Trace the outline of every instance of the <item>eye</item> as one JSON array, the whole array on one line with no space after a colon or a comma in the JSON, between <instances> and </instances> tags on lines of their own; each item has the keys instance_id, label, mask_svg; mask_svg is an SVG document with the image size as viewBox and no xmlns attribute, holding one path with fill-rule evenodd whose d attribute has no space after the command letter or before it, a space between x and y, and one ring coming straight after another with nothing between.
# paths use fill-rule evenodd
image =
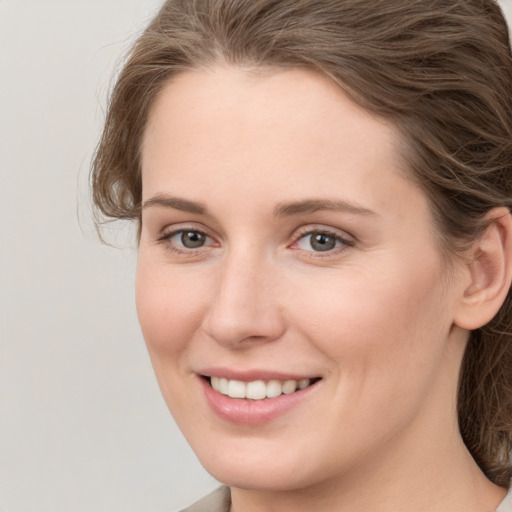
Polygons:
<instances>
[{"instance_id":1,"label":"eye","mask_svg":"<svg viewBox=\"0 0 512 512\"><path fill-rule=\"evenodd\" d=\"M182 246L188 249L194 249L204 246L208 238L204 233L197 231L188 230L184 230L174 234L170 239L174 243Z\"/></svg>"},{"instance_id":2,"label":"eye","mask_svg":"<svg viewBox=\"0 0 512 512\"><path fill-rule=\"evenodd\" d=\"M330 252L345 248L354 244L350 241L344 238L339 234L323 230L310 230L300 236L295 245L299 249L304 251L324 253Z\"/></svg>"},{"instance_id":3,"label":"eye","mask_svg":"<svg viewBox=\"0 0 512 512\"><path fill-rule=\"evenodd\" d=\"M163 235L158 241L163 242L168 246L168 248L176 252L192 252L206 246L212 245L214 243L212 239L203 232L195 229L180 229L169 232Z\"/></svg>"}]
</instances>

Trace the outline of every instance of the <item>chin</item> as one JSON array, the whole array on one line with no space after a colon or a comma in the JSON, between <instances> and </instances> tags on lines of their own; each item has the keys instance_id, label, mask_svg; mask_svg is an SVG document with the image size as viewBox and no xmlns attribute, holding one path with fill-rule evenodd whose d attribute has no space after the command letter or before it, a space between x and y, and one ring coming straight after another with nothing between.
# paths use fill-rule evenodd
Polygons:
<instances>
[{"instance_id":1,"label":"chin","mask_svg":"<svg viewBox=\"0 0 512 512\"><path fill-rule=\"evenodd\" d=\"M205 468L215 479L224 484L229 486L247 490L253 490L277 492L295 491L309 485L290 470L280 470L279 467L255 467L249 464L237 465L230 464L228 460L225 464L203 464Z\"/></svg>"},{"instance_id":2,"label":"chin","mask_svg":"<svg viewBox=\"0 0 512 512\"><path fill-rule=\"evenodd\" d=\"M239 449L235 440L231 449L221 448L212 449L212 445L204 445L200 447L192 446L202 465L216 480L231 487L249 490L260 490L277 492L296 491L317 484L322 481L325 468L317 467L311 454L306 454L299 448L295 447L292 452L282 445L277 449L270 444L264 443L255 448L246 446Z\"/></svg>"}]
</instances>

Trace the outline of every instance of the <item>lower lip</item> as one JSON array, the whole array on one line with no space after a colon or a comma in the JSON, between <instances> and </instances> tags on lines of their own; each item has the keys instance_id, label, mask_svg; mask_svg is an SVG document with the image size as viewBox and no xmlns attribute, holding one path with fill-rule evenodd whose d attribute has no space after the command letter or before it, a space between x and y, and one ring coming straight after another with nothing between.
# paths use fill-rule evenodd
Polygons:
<instances>
[{"instance_id":1,"label":"lower lip","mask_svg":"<svg viewBox=\"0 0 512 512\"><path fill-rule=\"evenodd\" d=\"M278 397L259 400L239 399L230 397L222 394L214 390L206 379L200 378L208 404L215 414L224 420L241 425L261 425L267 423L284 414L291 409L296 406L316 389L319 383L317 382L304 389L287 395L283 394Z\"/></svg>"}]
</instances>

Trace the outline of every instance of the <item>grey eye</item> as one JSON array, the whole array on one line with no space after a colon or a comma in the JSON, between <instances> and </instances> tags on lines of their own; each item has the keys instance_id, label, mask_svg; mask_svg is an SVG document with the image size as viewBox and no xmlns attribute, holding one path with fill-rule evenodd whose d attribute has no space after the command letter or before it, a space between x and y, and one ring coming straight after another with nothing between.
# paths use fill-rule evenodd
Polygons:
<instances>
[{"instance_id":1,"label":"grey eye","mask_svg":"<svg viewBox=\"0 0 512 512\"><path fill-rule=\"evenodd\" d=\"M297 242L297 247L303 251L314 252L328 252L350 244L347 242L340 236L336 234L322 231L310 231L309 233L305 233Z\"/></svg>"},{"instance_id":2,"label":"grey eye","mask_svg":"<svg viewBox=\"0 0 512 512\"><path fill-rule=\"evenodd\" d=\"M201 247L206 243L207 237L203 233L196 231L184 231L176 235L183 246L189 249L193 249Z\"/></svg>"},{"instance_id":3,"label":"grey eye","mask_svg":"<svg viewBox=\"0 0 512 512\"><path fill-rule=\"evenodd\" d=\"M309 242L312 249L320 252L332 250L336 247L337 242L336 238L327 234L321 233L313 233L309 236L310 240Z\"/></svg>"}]
</instances>

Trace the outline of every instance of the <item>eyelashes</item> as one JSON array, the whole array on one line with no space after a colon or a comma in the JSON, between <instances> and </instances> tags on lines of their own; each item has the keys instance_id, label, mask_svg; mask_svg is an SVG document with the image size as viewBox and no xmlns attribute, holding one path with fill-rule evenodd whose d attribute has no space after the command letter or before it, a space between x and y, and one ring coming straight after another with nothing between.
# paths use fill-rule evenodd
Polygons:
<instances>
[{"instance_id":1,"label":"eyelashes","mask_svg":"<svg viewBox=\"0 0 512 512\"><path fill-rule=\"evenodd\" d=\"M294 242L290 247L303 251L315 253L316 257L326 255L338 254L343 250L354 245L354 241L347 236L343 235L336 231L323 228L307 228L307 231L301 231L297 234Z\"/></svg>"},{"instance_id":2,"label":"eyelashes","mask_svg":"<svg viewBox=\"0 0 512 512\"><path fill-rule=\"evenodd\" d=\"M292 242L287 247L309 258L321 258L339 256L346 250L355 245L354 237L331 228L306 226L296 231L292 237ZM218 248L221 244L202 230L191 226L172 230L164 234L156 240L175 254L191 257L206 256L210 249Z\"/></svg>"},{"instance_id":3,"label":"eyelashes","mask_svg":"<svg viewBox=\"0 0 512 512\"><path fill-rule=\"evenodd\" d=\"M168 233L164 233L164 235L158 239L158 242L163 243L171 250L178 253L187 254L185 253L195 254L202 249L208 246L218 246L211 237L202 231L194 228L185 228L183 229L174 230Z\"/></svg>"}]
</instances>

